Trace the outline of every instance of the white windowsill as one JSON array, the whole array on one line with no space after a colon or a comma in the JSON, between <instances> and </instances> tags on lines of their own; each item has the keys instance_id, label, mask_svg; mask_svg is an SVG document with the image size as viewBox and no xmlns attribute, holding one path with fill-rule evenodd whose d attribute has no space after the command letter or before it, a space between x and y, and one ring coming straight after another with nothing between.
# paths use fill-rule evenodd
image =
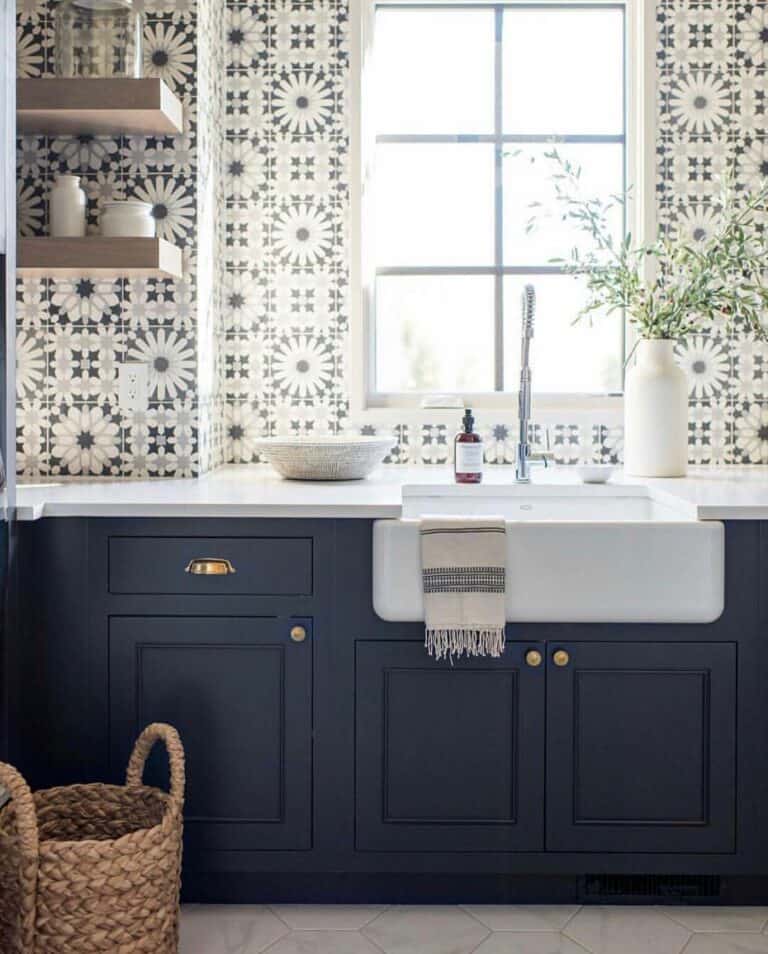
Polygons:
<instances>
[{"instance_id":1,"label":"white windowsill","mask_svg":"<svg viewBox=\"0 0 768 954\"><path fill-rule=\"evenodd\" d=\"M533 424L550 425L588 425L597 423L612 426L622 425L623 420L624 396L590 396L585 395L564 398L552 396L533 397L531 419ZM398 405L354 407L350 407L350 421L356 425L439 424L459 425L462 414L461 408L423 408L414 403ZM489 423L516 423L518 419L517 395L504 395L504 401L483 402L482 397L474 400L468 395L465 405L471 407L479 426Z\"/></svg>"}]
</instances>

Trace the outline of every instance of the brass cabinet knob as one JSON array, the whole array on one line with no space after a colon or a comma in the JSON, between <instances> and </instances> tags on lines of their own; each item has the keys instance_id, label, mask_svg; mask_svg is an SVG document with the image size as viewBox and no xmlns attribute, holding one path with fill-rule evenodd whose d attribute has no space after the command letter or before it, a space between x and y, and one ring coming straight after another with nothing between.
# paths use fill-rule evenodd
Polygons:
<instances>
[{"instance_id":1,"label":"brass cabinet knob","mask_svg":"<svg viewBox=\"0 0 768 954\"><path fill-rule=\"evenodd\" d=\"M568 665L570 661L570 657L568 652L562 649L554 651L552 658L555 665L562 668Z\"/></svg>"},{"instance_id":2,"label":"brass cabinet knob","mask_svg":"<svg viewBox=\"0 0 768 954\"><path fill-rule=\"evenodd\" d=\"M529 667L536 667L540 666L543 660L542 655L538 650L528 650L525 655L525 660Z\"/></svg>"},{"instance_id":3,"label":"brass cabinet knob","mask_svg":"<svg viewBox=\"0 0 768 954\"><path fill-rule=\"evenodd\" d=\"M290 636L291 640L297 643L301 643L305 640L307 636L307 632L304 626L297 625L292 628L290 632Z\"/></svg>"},{"instance_id":4,"label":"brass cabinet knob","mask_svg":"<svg viewBox=\"0 0 768 954\"><path fill-rule=\"evenodd\" d=\"M190 561L185 570L188 574L197 575L224 576L237 573L231 562L227 559L221 558L198 558Z\"/></svg>"}]
</instances>

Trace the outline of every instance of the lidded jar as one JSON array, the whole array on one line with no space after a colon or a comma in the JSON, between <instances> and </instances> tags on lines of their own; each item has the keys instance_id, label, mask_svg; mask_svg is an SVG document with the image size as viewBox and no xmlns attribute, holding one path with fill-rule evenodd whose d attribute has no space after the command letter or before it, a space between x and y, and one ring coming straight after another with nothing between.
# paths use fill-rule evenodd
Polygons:
<instances>
[{"instance_id":1,"label":"lidded jar","mask_svg":"<svg viewBox=\"0 0 768 954\"><path fill-rule=\"evenodd\" d=\"M55 68L57 75L64 77L140 77L142 70L142 48L143 14L134 6L134 0L58 0L55 16Z\"/></svg>"},{"instance_id":2,"label":"lidded jar","mask_svg":"<svg viewBox=\"0 0 768 954\"><path fill-rule=\"evenodd\" d=\"M134 200L128 200L105 203L100 222L102 237L155 237L155 220L152 215L152 204Z\"/></svg>"}]
</instances>

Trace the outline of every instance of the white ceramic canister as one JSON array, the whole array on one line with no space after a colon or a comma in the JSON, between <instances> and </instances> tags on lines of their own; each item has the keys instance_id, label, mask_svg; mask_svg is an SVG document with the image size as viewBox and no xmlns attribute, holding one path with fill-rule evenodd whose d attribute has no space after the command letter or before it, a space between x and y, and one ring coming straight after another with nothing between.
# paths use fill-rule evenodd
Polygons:
<instances>
[{"instance_id":1,"label":"white ceramic canister","mask_svg":"<svg viewBox=\"0 0 768 954\"><path fill-rule=\"evenodd\" d=\"M62 175L57 177L50 191L49 200L49 232L52 237L83 237L86 232L86 196L80 185L80 177L71 175Z\"/></svg>"},{"instance_id":2,"label":"white ceramic canister","mask_svg":"<svg viewBox=\"0 0 768 954\"><path fill-rule=\"evenodd\" d=\"M636 351L636 364L627 370L624 400L625 404L624 464L627 475L647 477L673 477L684 476L687 468L688 446L688 385L685 373L677 364L674 357L674 341L666 339L644 339L639 342Z\"/></svg>"},{"instance_id":3,"label":"white ceramic canister","mask_svg":"<svg viewBox=\"0 0 768 954\"><path fill-rule=\"evenodd\" d=\"M102 236L109 237L155 237L155 220L152 215L152 204L136 200L105 203L101 215L100 223Z\"/></svg>"}]
</instances>

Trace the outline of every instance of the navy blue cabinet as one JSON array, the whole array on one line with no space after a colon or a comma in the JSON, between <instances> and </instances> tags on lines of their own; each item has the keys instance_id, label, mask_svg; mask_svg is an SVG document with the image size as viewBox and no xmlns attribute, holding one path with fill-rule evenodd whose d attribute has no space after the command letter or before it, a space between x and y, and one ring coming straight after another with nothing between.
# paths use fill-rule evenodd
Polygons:
<instances>
[{"instance_id":1,"label":"navy blue cabinet","mask_svg":"<svg viewBox=\"0 0 768 954\"><path fill-rule=\"evenodd\" d=\"M363 851L461 851L658 852L671 853L735 851L735 645L729 644L580 642L572 644L509 643L502 660L458 660L453 666L428 659L420 641L358 641L356 655L356 847ZM532 651L546 663L531 667L525 658Z\"/></svg>"},{"instance_id":2,"label":"navy blue cabinet","mask_svg":"<svg viewBox=\"0 0 768 954\"><path fill-rule=\"evenodd\" d=\"M502 659L459 659L453 664L428 658L422 641L358 641L356 649L356 848L365 851L518 851L543 849L544 761L544 666L525 663L525 652L535 652L538 661L543 650L534 644L509 643Z\"/></svg>"},{"instance_id":3,"label":"navy blue cabinet","mask_svg":"<svg viewBox=\"0 0 768 954\"><path fill-rule=\"evenodd\" d=\"M133 740L142 726L159 720L175 725L181 734L187 755L186 846L193 858L204 852L235 850L310 849L312 840L312 662L310 621L251 617L112 617L109 624L109 687L112 764L125 765ZM151 782L165 786L168 772L156 756L148 771ZM295 642L289 633L299 623L308 633L303 641Z\"/></svg>"},{"instance_id":4,"label":"navy blue cabinet","mask_svg":"<svg viewBox=\"0 0 768 954\"><path fill-rule=\"evenodd\" d=\"M765 601L760 598L768 545L757 524L727 525L727 605L722 618L709 625L509 624L504 658L436 661L425 654L422 624L393 624L377 619L372 606L371 521L223 519L56 519L22 526L21 548L28 600L25 637L19 645L19 765L35 787L122 776L133 739L144 724L161 719L179 727L189 759L184 881L187 900L252 901L265 899L386 901L509 900L510 878L518 878L524 899L546 901L564 896L530 887L534 878L574 880L590 873L720 875L729 880L768 875L768 775L763 766L768 727ZM190 559L228 559L237 573L210 577L184 573ZM158 752L149 766L148 781L165 785L167 768ZM306 639L291 639L294 626L304 626Z\"/></svg>"},{"instance_id":5,"label":"navy blue cabinet","mask_svg":"<svg viewBox=\"0 0 768 954\"><path fill-rule=\"evenodd\" d=\"M734 852L735 846L736 748L736 652L734 644L680 643L586 642L549 646L547 704L547 848L556 851L647 852Z\"/></svg>"}]
</instances>

